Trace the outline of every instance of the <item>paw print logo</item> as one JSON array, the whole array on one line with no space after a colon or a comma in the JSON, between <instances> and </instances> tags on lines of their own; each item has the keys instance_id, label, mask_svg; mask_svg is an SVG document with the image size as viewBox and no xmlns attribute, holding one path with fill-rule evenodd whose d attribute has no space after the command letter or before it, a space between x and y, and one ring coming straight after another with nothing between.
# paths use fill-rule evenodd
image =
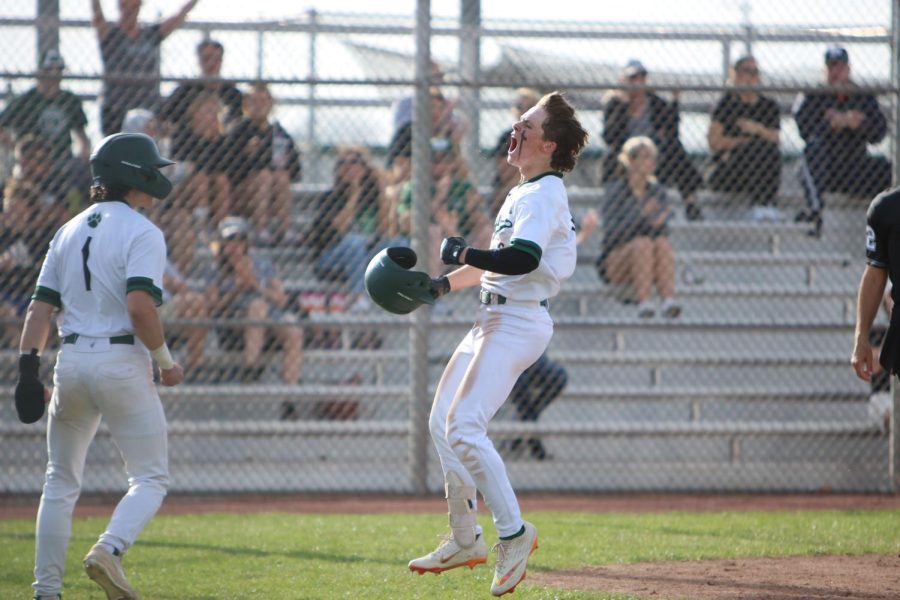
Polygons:
<instances>
[{"instance_id":1,"label":"paw print logo","mask_svg":"<svg viewBox=\"0 0 900 600\"><path fill-rule=\"evenodd\" d=\"M88 216L87 222L91 228L96 228L100 223L102 218L100 213L94 213Z\"/></svg>"}]
</instances>

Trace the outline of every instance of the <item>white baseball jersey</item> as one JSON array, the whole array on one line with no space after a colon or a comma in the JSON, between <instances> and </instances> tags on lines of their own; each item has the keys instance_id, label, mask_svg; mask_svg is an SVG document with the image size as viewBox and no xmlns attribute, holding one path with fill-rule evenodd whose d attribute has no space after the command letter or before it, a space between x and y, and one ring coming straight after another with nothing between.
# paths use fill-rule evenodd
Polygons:
<instances>
[{"instance_id":1,"label":"white baseball jersey","mask_svg":"<svg viewBox=\"0 0 900 600\"><path fill-rule=\"evenodd\" d=\"M158 306L162 301L162 280L166 259L166 248L163 233L150 221L123 201L106 201L92 205L60 228L51 242L40 273L33 298L61 308L58 324L60 337L73 333L85 336L103 338L134 332L128 312L126 294L133 290L144 290L151 294Z\"/></svg>"},{"instance_id":2,"label":"white baseball jersey","mask_svg":"<svg viewBox=\"0 0 900 600\"><path fill-rule=\"evenodd\" d=\"M569 209L567 194L562 178L562 174L557 172L546 172L522 183L509 192L495 220L495 228L491 242L491 249L513 246L531 254L539 260L538 269L522 275L504 275L486 271L482 276L481 282L484 289L517 301L541 301L557 295L563 282L573 274L576 264L576 237L574 221Z\"/></svg>"}]
</instances>

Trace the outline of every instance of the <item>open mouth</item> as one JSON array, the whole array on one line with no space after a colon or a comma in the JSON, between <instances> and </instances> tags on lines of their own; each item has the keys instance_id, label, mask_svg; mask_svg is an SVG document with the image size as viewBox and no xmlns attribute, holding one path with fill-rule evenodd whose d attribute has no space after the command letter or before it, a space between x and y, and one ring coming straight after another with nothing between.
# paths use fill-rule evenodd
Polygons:
<instances>
[{"instance_id":1,"label":"open mouth","mask_svg":"<svg viewBox=\"0 0 900 600\"><path fill-rule=\"evenodd\" d=\"M513 153L516 149L518 145L518 140L515 135L511 135L508 149L508 153Z\"/></svg>"}]
</instances>

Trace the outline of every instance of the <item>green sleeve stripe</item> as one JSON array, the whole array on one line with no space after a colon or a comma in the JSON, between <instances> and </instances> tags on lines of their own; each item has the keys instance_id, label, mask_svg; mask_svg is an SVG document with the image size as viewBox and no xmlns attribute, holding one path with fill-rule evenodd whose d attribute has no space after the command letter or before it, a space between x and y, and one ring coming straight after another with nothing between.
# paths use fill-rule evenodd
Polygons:
<instances>
[{"instance_id":1,"label":"green sleeve stripe","mask_svg":"<svg viewBox=\"0 0 900 600\"><path fill-rule=\"evenodd\" d=\"M54 306L58 308L62 308L61 300L61 296L59 292L43 286L37 286L31 298L33 300L41 301Z\"/></svg>"},{"instance_id":2,"label":"green sleeve stripe","mask_svg":"<svg viewBox=\"0 0 900 600\"><path fill-rule=\"evenodd\" d=\"M162 290L154 285L152 279L145 277L132 277L127 279L126 293L129 293L133 291L144 291L150 294L157 306L162 305Z\"/></svg>"},{"instance_id":3,"label":"green sleeve stripe","mask_svg":"<svg viewBox=\"0 0 900 600\"><path fill-rule=\"evenodd\" d=\"M541 260L542 254L542 250L539 245L533 242L526 240L515 238L510 241L510 246L516 249L527 253L531 255L539 261Z\"/></svg>"}]
</instances>

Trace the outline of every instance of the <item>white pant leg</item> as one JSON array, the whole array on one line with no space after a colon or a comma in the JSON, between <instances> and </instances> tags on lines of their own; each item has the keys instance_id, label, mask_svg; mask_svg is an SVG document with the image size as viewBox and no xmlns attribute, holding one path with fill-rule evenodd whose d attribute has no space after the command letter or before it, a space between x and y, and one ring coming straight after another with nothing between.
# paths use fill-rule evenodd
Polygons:
<instances>
[{"instance_id":1,"label":"white pant leg","mask_svg":"<svg viewBox=\"0 0 900 600\"><path fill-rule=\"evenodd\" d=\"M487 434L488 423L509 396L515 382L524 370L538 359L548 346L553 330L552 322L547 311L541 308L499 307L481 307L476 325L471 334L472 355L466 365L447 415L446 440L481 492L492 512L495 525L501 537L512 535L519 531L523 523L518 503L503 462Z\"/></svg>"},{"instance_id":2,"label":"white pant leg","mask_svg":"<svg viewBox=\"0 0 900 600\"><path fill-rule=\"evenodd\" d=\"M439 457L445 481L449 472L454 472L458 474L466 486L476 487L476 484L449 444L446 432L448 414L463 377L473 356L473 329L464 338L457 347L446 366L436 390L430 415L429 424L431 436ZM477 497L474 502L473 510L477 510ZM477 533L481 533L481 528L479 524L476 528Z\"/></svg>"},{"instance_id":3,"label":"white pant leg","mask_svg":"<svg viewBox=\"0 0 900 600\"><path fill-rule=\"evenodd\" d=\"M109 544L123 552L130 547L158 510L166 494L169 482L166 422L162 405L152 379L152 365L145 353L127 352L117 357L115 361L98 366L93 389L113 438L124 460L129 486L129 490L116 507L106 531L100 536L99 541Z\"/></svg>"},{"instance_id":4,"label":"white pant leg","mask_svg":"<svg viewBox=\"0 0 900 600\"><path fill-rule=\"evenodd\" d=\"M61 592L65 566L65 559L71 533L71 523L73 510L80 493L86 454L100 422L100 412L92 402L78 365L78 355L62 352L59 357L54 373L54 387L48 418L48 461L43 490L36 522L35 580L33 587L37 595L52 597Z\"/></svg>"}]
</instances>

